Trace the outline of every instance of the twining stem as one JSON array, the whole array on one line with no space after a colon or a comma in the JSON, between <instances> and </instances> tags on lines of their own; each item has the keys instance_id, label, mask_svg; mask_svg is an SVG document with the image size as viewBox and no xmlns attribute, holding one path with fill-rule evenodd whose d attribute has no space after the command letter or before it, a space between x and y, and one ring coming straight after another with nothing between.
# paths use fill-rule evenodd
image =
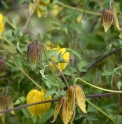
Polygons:
<instances>
[{"instance_id":1,"label":"twining stem","mask_svg":"<svg viewBox=\"0 0 122 124\"><path fill-rule=\"evenodd\" d=\"M82 9L77 8L64 4L63 3L58 1L57 3L62 6L67 8L70 9L82 12L93 15L97 16L101 16L101 14L99 13L94 12Z\"/></svg>"},{"instance_id":2,"label":"twining stem","mask_svg":"<svg viewBox=\"0 0 122 124\"><path fill-rule=\"evenodd\" d=\"M60 83L60 82L54 72L50 65L49 61L48 60L47 54L45 52L45 48L44 50L45 46L43 44L42 40L41 43L43 47L42 48L45 56L48 64L53 74L59 85L62 90L63 90L63 88L61 84Z\"/></svg>"},{"instance_id":3,"label":"twining stem","mask_svg":"<svg viewBox=\"0 0 122 124\"><path fill-rule=\"evenodd\" d=\"M35 82L28 74L26 74L24 70L22 70L12 59L13 62L20 71L30 80L39 88L45 91L42 87Z\"/></svg>"},{"instance_id":4,"label":"twining stem","mask_svg":"<svg viewBox=\"0 0 122 124\"><path fill-rule=\"evenodd\" d=\"M117 124L111 117L99 108L92 103L88 100L86 100L86 101L99 111L108 118L115 124Z\"/></svg>"},{"instance_id":5,"label":"twining stem","mask_svg":"<svg viewBox=\"0 0 122 124\"><path fill-rule=\"evenodd\" d=\"M79 80L84 83L92 87L103 91L116 93L122 93L122 91L111 90L102 88L89 83L80 78L76 78L74 82L75 85L78 79Z\"/></svg>"},{"instance_id":6,"label":"twining stem","mask_svg":"<svg viewBox=\"0 0 122 124\"><path fill-rule=\"evenodd\" d=\"M55 63L55 62L52 61L53 63L59 71L64 80L67 87L68 89L69 85L65 77L62 72L59 68Z\"/></svg>"},{"instance_id":7,"label":"twining stem","mask_svg":"<svg viewBox=\"0 0 122 124\"><path fill-rule=\"evenodd\" d=\"M4 15L4 19L13 29L17 29L16 28Z\"/></svg>"}]
</instances>

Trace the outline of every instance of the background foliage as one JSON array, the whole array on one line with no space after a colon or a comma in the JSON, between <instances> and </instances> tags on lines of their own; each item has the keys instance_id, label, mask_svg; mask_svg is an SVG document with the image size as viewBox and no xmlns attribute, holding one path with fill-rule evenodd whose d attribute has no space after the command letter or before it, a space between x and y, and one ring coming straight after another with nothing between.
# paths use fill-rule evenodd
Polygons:
<instances>
[{"instance_id":1,"label":"background foliage","mask_svg":"<svg viewBox=\"0 0 122 124\"><path fill-rule=\"evenodd\" d=\"M30 31L36 35L40 34L39 35L40 46L41 45L41 41L46 44L47 41L51 41L53 45L50 47L52 48L58 45L62 48L67 48L71 55L69 64L63 72L67 80L69 85L73 85L74 80L79 77L93 85L107 89L114 90L121 90L122 81L122 69L121 65L122 57L121 47L122 43L122 36L121 32L116 29L113 24L106 34L104 31L103 26L100 26L101 20L101 15L103 10L109 8L110 0L52 0L52 1L46 10L46 15L40 18L39 18L35 12L31 17L28 23L27 27ZM61 90L59 85L56 81L54 76L49 67L45 67L48 64L43 52L42 53L42 60L35 67L31 61L27 62L27 50L28 44L32 43L35 37L31 33L26 30L23 30L24 25L25 25L29 15L29 10L28 5L31 0L1 0L0 7L0 11L4 18L3 22L5 27L4 31L0 37L0 55L4 57L6 65L4 72L0 76L0 89L1 95L5 94L5 88L9 86L7 93L12 96L14 103L14 107L22 105L26 103L25 99L28 92L33 89L40 89L32 82L36 82L40 86L47 90L47 96L51 95L55 98L65 94L65 92ZM84 91L86 96L88 95L101 94L101 97L90 97L88 100L96 106L103 111L118 124L122 123L122 94L113 94L107 95L103 97L102 94L107 92L95 88L80 81L76 82L81 85ZM41 119L36 115L32 118L29 116L27 108L19 109L15 111L15 115L11 115L10 113L6 113L6 117L5 120L6 124L48 124L52 120L55 104L53 101L51 108L45 113L43 115ZM87 106L87 113L85 117L79 109L77 110L74 122L76 124L110 124L114 123L106 116L97 109L86 102ZM58 70L55 74L64 89L66 87L62 78ZM58 4L61 9L56 16L52 11L54 4ZM121 0L114 0L115 4L120 12L122 10L122 4ZM122 24L122 18L121 13L118 13L118 17L120 28ZM58 124L63 124L59 116L55 123ZM48 60L53 53L47 53ZM16 100L21 99L21 102ZM54 11L58 11L56 8ZM42 51L44 51L43 47Z\"/></svg>"}]
</instances>

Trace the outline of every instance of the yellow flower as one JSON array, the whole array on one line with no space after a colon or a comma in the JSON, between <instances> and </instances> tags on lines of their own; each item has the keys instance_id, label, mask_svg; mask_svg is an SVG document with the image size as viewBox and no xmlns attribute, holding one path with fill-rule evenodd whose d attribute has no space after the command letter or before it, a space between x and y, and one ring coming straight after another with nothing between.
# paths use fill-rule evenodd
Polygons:
<instances>
[{"instance_id":1,"label":"yellow flower","mask_svg":"<svg viewBox=\"0 0 122 124\"><path fill-rule=\"evenodd\" d=\"M70 58L70 53L68 52L66 52L66 48L54 48L51 50L58 50L58 54L61 54L61 57L67 62L62 63L58 63L58 68L62 71L65 69L69 62ZM56 71L56 68L54 64L52 63L50 64L54 71L55 69ZM50 58L55 62L56 62L56 58L54 57Z\"/></svg>"},{"instance_id":2,"label":"yellow flower","mask_svg":"<svg viewBox=\"0 0 122 124\"><path fill-rule=\"evenodd\" d=\"M3 16L4 15L0 14L0 33L1 35L4 30L4 26L2 20L3 22Z\"/></svg>"},{"instance_id":3,"label":"yellow flower","mask_svg":"<svg viewBox=\"0 0 122 124\"><path fill-rule=\"evenodd\" d=\"M44 1L40 0L35 0L35 3L34 4L32 3L29 4L29 9L31 13L32 11L32 13L36 11L37 11L37 14L39 18L43 16L44 16L45 12L45 8L46 10L45 6L46 7L50 4L50 0L44 0L46 1L42 0Z\"/></svg>"},{"instance_id":4,"label":"yellow flower","mask_svg":"<svg viewBox=\"0 0 122 124\"><path fill-rule=\"evenodd\" d=\"M58 5L54 5L52 11L51 9L51 13L53 16L57 16L62 9L62 7Z\"/></svg>"},{"instance_id":5,"label":"yellow flower","mask_svg":"<svg viewBox=\"0 0 122 124\"><path fill-rule=\"evenodd\" d=\"M115 25L118 30L121 30L119 26L119 24L117 16L117 12L116 8L112 8L114 9L108 9L104 10L102 15L101 24L103 25L105 33L106 32L107 32L109 28L110 28L112 24L116 24Z\"/></svg>"},{"instance_id":6,"label":"yellow flower","mask_svg":"<svg viewBox=\"0 0 122 124\"><path fill-rule=\"evenodd\" d=\"M60 48L60 46L58 44L54 43L53 43L49 40L45 42L45 43L47 50L51 50L53 48Z\"/></svg>"},{"instance_id":7,"label":"yellow flower","mask_svg":"<svg viewBox=\"0 0 122 124\"><path fill-rule=\"evenodd\" d=\"M45 92L41 90L42 91L35 90L31 90L27 95L26 100L28 104L35 103L36 102L40 102L46 100L50 100L53 98L50 96L46 98L45 97L46 92ZM36 114L38 114L41 118L41 115L49 109L51 105L51 102L47 103L46 103L30 106L28 107L30 111L31 115L32 116Z\"/></svg>"},{"instance_id":8,"label":"yellow flower","mask_svg":"<svg viewBox=\"0 0 122 124\"><path fill-rule=\"evenodd\" d=\"M79 23L82 21L83 17L83 15L82 14L78 15L78 17L76 18L76 22Z\"/></svg>"}]
</instances>

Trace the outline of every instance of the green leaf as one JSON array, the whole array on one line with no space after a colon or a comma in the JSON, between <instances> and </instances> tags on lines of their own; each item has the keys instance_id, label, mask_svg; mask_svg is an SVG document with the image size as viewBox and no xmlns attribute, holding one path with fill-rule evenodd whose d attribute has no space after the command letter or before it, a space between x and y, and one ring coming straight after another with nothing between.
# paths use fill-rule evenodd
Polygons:
<instances>
[{"instance_id":1,"label":"green leaf","mask_svg":"<svg viewBox=\"0 0 122 124\"><path fill-rule=\"evenodd\" d=\"M55 92L53 89L52 91L48 91L45 96L46 99L47 97L52 95L56 93Z\"/></svg>"},{"instance_id":2,"label":"green leaf","mask_svg":"<svg viewBox=\"0 0 122 124\"><path fill-rule=\"evenodd\" d=\"M41 70L40 69L40 73L45 80L46 78L44 74L45 68Z\"/></svg>"},{"instance_id":3,"label":"green leaf","mask_svg":"<svg viewBox=\"0 0 122 124\"><path fill-rule=\"evenodd\" d=\"M29 110L26 108L21 108L21 110L26 118L30 118Z\"/></svg>"},{"instance_id":4,"label":"green leaf","mask_svg":"<svg viewBox=\"0 0 122 124\"><path fill-rule=\"evenodd\" d=\"M16 38L19 36L20 28L16 28L15 31L12 31L12 36Z\"/></svg>"},{"instance_id":5,"label":"green leaf","mask_svg":"<svg viewBox=\"0 0 122 124\"><path fill-rule=\"evenodd\" d=\"M51 59L51 57L55 56L56 58L58 58L57 52L58 53L58 50L50 50L50 51L47 51L47 56L48 56L48 59ZM57 57L56 56L57 56Z\"/></svg>"},{"instance_id":6,"label":"green leaf","mask_svg":"<svg viewBox=\"0 0 122 124\"><path fill-rule=\"evenodd\" d=\"M107 80L108 84L110 84L111 85L113 81L113 73L112 75L108 75Z\"/></svg>"},{"instance_id":7,"label":"green leaf","mask_svg":"<svg viewBox=\"0 0 122 124\"><path fill-rule=\"evenodd\" d=\"M18 41L17 44L17 49L23 56L23 54L20 47L20 43Z\"/></svg>"},{"instance_id":8,"label":"green leaf","mask_svg":"<svg viewBox=\"0 0 122 124\"><path fill-rule=\"evenodd\" d=\"M121 75L122 73L122 68L120 67L116 68L115 67L114 71L116 74Z\"/></svg>"},{"instance_id":9,"label":"green leaf","mask_svg":"<svg viewBox=\"0 0 122 124\"><path fill-rule=\"evenodd\" d=\"M58 0L53 0L51 4L50 3L50 7L51 7L57 4Z\"/></svg>"},{"instance_id":10,"label":"green leaf","mask_svg":"<svg viewBox=\"0 0 122 124\"><path fill-rule=\"evenodd\" d=\"M112 70L106 70L100 75L105 76L111 75L115 72Z\"/></svg>"},{"instance_id":11,"label":"green leaf","mask_svg":"<svg viewBox=\"0 0 122 124\"><path fill-rule=\"evenodd\" d=\"M87 62L83 60L84 61L80 61L78 64L79 71L83 71L83 70L87 71L87 69L82 69L85 67L89 65L89 63L87 63Z\"/></svg>"},{"instance_id":12,"label":"green leaf","mask_svg":"<svg viewBox=\"0 0 122 124\"><path fill-rule=\"evenodd\" d=\"M119 90L120 90L122 85L122 81L119 81L117 85Z\"/></svg>"},{"instance_id":13,"label":"green leaf","mask_svg":"<svg viewBox=\"0 0 122 124\"><path fill-rule=\"evenodd\" d=\"M67 48L67 51L73 53L75 55L82 61L81 53L79 51L69 48Z\"/></svg>"},{"instance_id":14,"label":"green leaf","mask_svg":"<svg viewBox=\"0 0 122 124\"><path fill-rule=\"evenodd\" d=\"M64 27L63 30L67 35L68 33L68 28L66 27Z\"/></svg>"},{"instance_id":15,"label":"green leaf","mask_svg":"<svg viewBox=\"0 0 122 124\"><path fill-rule=\"evenodd\" d=\"M14 102L14 105L23 104L21 103L25 102L25 97L21 96L23 97L21 97Z\"/></svg>"},{"instance_id":16,"label":"green leaf","mask_svg":"<svg viewBox=\"0 0 122 124\"><path fill-rule=\"evenodd\" d=\"M66 95L66 92L64 91L59 91L57 92L56 93L56 94L58 97Z\"/></svg>"}]
</instances>

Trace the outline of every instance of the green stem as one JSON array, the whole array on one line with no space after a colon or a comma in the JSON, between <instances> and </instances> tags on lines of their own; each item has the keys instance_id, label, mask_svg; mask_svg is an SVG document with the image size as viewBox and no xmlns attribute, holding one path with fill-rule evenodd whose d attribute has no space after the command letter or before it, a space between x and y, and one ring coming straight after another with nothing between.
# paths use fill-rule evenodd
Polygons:
<instances>
[{"instance_id":1,"label":"green stem","mask_svg":"<svg viewBox=\"0 0 122 124\"><path fill-rule=\"evenodd\" d=\"M92 87L100 90L109 92L122 93L122 91L111 90L102 88L91 84L87 82L80 78L76 78L74 82L74 86L75 85L77 80L79 80L84 83Z\"/></svg>"},{"instance_id":2,"label":"green stem","mask_svg":"<svg viewBox=\"0 0 122 124\"><path fill-rule=\"evenodd\" d=\"M99 108L93 104L88 100L86 100L86 101L99 111L112 121L114 124L117 124L111 117Z\"/></svg>"},{"instance_id":3,"label":"green stem","mask_svg":"<svg viewBox=\"0 0 122 124\"><path fill-rule=\"evenodd\" d=\"M82 9L77 8L64 4L63 3L58 1L57 3L62 6L67 8L70 9L82 12L93 15L97 16L101 16L101 14L99 13L94 12Z\"/></svg>"},{"instance_id":4,"label":"green stem","mask_svg":"<svg viewBox=\"0 0 122 124\"><path fill-rule=\"evenodd\" d=\"M45 51L44 47L45 47L42 41L41 42L41 43L43 47L42 48L45 56L48 64L53 74L59 85L62 90L63 90L63 88L59 81L52 68L51 67L46 54Z\"/></svg>"},{"instance_id":5,"label":"green stem","mask_svg":"<svg viewBox=\"0 0 122 124\"><path fill-rule=\"evenodd\" d=\"M5 38L4 37L0 37L0 39L2 39L8 43L9 44L16 49L16 46L9 41Z\"/></svg>"},{"instance_id":6,"label":"green stem","mask_svg":"<svg viewBox=\"0 0 122 124\"><path fill-rule=\"evenodd\" d=\"M12 59L13 62L20 71L30 80L39 88L45 91L42 87L35 82L30 76L26 74L24 70L22 70Z\"/></svg>"},{"instance_id":7,"label":"green stem","mask_svg":"<svg viewBox=\"0 0 122 124\"><path fill-rule=\"evenodd\" d=\"M13 29L17 29L16 28L4 15L4 19Z\"/></svg>"}]
</instances>

